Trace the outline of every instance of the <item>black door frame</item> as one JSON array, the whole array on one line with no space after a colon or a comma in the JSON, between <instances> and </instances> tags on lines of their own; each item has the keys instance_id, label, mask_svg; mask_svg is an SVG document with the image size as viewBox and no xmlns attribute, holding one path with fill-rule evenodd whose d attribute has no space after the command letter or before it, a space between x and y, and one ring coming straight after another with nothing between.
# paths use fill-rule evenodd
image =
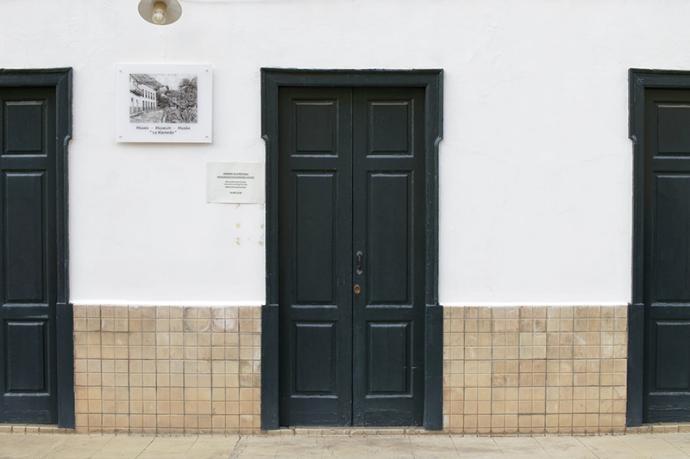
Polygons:
<instances>
[{"instance_id":1,"label":"black door frame","mask_svg":"<svg viewBox=\"0 0 690 459\"><path fill-rule=\"evenodd\" d=\"M690 89L690 71L654 70L631 68L629 72L629 137L633 143L633 236L632 259L632 300L628 308L628 362L627 391L627 410L626 425L631 426L640 426L644 421L644 395L645 315L644 300L645 296L644 285L644 223L646 210L644 204L645 156L645 90L650 89Z\"/></svg>"},{"instance_id":2,"label":"black door frame","mask_svg":"<svg viewBox=\"0 0 690 459\"><path fill-rule=\"evenodd\" d=\"M57 170L56 179L56 192L57 278L56 325L57 415L59 428L75 428L74 387L73 332L73 308L69 302L68 237L68 146L72 133L72 68L55 68L53 69L0 69L0 88L14 88L37 87L50 88L55 91L56 103L56 135L55 144Z\"/></svg>"},{"instance_id":3,"label":"black door frame","mask_svg":"<svg viewBox=\"0 0 690 459\"><path fill-rule=\"evenodd\" d=\"M280 87L420 87L425 89L426 133L426 258L425 262L426 282L425 300L426 304L425 323L425 387L424 428L431 430L441 430L443 426L442 417L442 385L443 319L442 308L438 303L438 147L442 137L442 93L443 69L415 70L317 70L262 68L262 136L266 145L266 304L262 307L261 394L261 427L265 430L279 429L279 361L278 204L278 96Z\"/></svg>"}]
</instances>

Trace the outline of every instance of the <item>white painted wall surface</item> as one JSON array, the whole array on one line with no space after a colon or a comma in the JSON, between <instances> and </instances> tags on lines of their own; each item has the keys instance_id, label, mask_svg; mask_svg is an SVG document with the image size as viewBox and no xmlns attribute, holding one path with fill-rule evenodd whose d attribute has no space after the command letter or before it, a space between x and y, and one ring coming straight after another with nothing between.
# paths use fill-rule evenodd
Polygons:
<instances>
[{"instance_id":1,"label":"white painted wall surface","mask_svg":"<svg viewBox=\"0 0 690 459\"><path fill-rule=\"evenodd\" d=\"M205 201L205 163L212 161L263 161L265 150L260 135L260 70L261 66L319 68L445 68L445 136L440 153L440 299L442 304L600 304L630 301L632 148L627 136L627 68L632 67L690 69L690 3L684 0L236 0L183 1L183 18L174 25L159 28L143 21L137 14L137 0L3 0L0 4L0 68L74 67L74 137L70 153L70 189L71 299L77 303L261 304L264 300L264 209L258 206L208 205ZM125 145L114 142L114 65L128 63L208 63L214 67L214 143L210 145Z\"/></svg>"}]
</instances>

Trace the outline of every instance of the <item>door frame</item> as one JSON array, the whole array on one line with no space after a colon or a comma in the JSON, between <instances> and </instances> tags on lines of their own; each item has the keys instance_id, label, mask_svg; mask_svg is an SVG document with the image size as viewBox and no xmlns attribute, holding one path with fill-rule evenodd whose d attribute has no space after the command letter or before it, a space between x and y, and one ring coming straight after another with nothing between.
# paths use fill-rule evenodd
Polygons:
<instances>
[{"instance_id":1,"label":"door frame","mask_svg":"<svg viewBox=\"0 0 690 459\"><path fill-rule=\"evenodd\" d=\"M68 235L68 146L72 133L72 67L46 69L0 69L0 88L18 88L35 87L50 88L55 91L56 105L56 186L54 191L56 196L57 276L56 304L55 317L56 340L57 408L58 426L64 428L75 428L73 336L73 308L69 302Z\"/></svg>"},{"instance_id":2,"label":"door frame","mask_svg":"<svg viewBox=\"0 0 690 459\"><path fill-rule=\"evenodd\" d=\"M644 222L647 210L644 204L645 168L645 93L647 89L690 89L690 71L640 69L632 67L629 71L629 137L633 144L633 222L632 255L632 300L628 307L628 332L627 405L626 426L640 426L644 421L645 318L644 259Z\"/></svg>"},{"instance_id":3,"label":"door frame","mask_svg":"<svg viewBox=\"0 0 690 459\"><path fill-rule=\"evenodd\" d=\"M266 304L262 306L261 331L261 427L265 430L279 429L279 346L278 217L279 204L278 189L278 97L280 87L420 87L425 89L426 218L425 303L425 340L424 345L425 361L424 428L431 430L441 430L443 426L442 415L442 385L443 319L442 308L438 303L438 150L442 135L443 69L407 70L325 70L261 68L262 108L262 136L266 146Z\"/></svg>"}]
</instances>

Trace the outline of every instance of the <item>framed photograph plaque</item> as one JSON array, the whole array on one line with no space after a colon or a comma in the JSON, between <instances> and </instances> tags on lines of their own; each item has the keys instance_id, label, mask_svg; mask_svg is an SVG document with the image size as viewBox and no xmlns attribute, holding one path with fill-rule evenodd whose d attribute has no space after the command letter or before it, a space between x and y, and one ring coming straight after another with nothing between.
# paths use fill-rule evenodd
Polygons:
<instances>
[{"instance_id":1,"label":"framed photograph plaque","mask_svg":"<svg viewBox=\"0 0 690 459\"><path fill-rule=\"evenodd\" d=\"M210 67L205 65L131 64L124 64L117 67L116 107L117 113L117 142L176 143L212 143L212 76Z\"/></svg>"}]
</instances>

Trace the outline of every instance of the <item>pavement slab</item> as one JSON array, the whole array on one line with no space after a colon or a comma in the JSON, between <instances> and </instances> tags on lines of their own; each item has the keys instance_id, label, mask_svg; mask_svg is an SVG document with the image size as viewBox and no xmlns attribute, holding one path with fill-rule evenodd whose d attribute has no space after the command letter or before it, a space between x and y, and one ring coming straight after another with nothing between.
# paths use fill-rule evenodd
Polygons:
<instances>
[{"instance_id":1,"label":"pavement slab","mask_svg":"<svg viewBox=\"0 0 690 459\"><path fill-rule=\"evenodd\" d=\"M496 444L493 438L489 437L454 436L451 436L452 440L460 457L497 457L502 455L502 451Z\"/></svg>"},{"instance_id":2,"label":"pavement slab","mask_svg":"<svg viewBox=\"0 0 690 459\"><path fill-rule=\"evenodd\" d=\"M419 435L417 436L410 436L410 443L413 454L415 458L434 458L455 457L459 454L455 445L452 439L449 435Z\"/></svg>"},{"instance_id":3,"label":"pavement slab","mask_svg":"<svg viewBox=\"0 0 690 459\"><path fill-rule=\"evenodd\" d=\"M594 453L577 439L578 438L562 436L563 437L535 437L537 441L541 446L549 457L558 458L591 459L597 457Z\"/></svg>"}]
</instances>

